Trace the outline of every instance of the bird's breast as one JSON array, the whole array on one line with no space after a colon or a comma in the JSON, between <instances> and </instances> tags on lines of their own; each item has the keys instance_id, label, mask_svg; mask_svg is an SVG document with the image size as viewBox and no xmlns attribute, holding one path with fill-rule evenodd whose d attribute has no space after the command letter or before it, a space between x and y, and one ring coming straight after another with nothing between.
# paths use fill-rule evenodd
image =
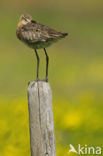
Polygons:
<instances>
[{"instance_id":1,"label":"bird's breast","mask_svg":"<svg viewBox=\"0 0 103 156\"><path fill-rule=\"evenodd\" d=\"M17 38L21 40L22 39L21 36L21 30L19 28L16 30L16 34Z\"/></svg>"}]
</instances>

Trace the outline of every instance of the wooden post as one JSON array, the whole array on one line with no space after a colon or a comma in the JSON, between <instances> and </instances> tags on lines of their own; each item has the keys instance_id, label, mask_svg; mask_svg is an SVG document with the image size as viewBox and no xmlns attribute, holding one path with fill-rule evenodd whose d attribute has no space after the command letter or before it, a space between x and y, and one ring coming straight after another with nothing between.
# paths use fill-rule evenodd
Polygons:
<instances>
[{"instance_id":1,"label":"wooden post","mask_svg":"<svg viewBox=\"0 0 103 156\"><path fill-rule=\"evenodd\" d=\"M32 82L29 84L28 91L28 95L29 113L29 117L30 135L31 152L31 156L56 156L56 148L55 143L54 126L53 117L52 100L52 95L50 87L48 83L44 82L40 81L42 82Z\"/></svg>"}]
</instances>

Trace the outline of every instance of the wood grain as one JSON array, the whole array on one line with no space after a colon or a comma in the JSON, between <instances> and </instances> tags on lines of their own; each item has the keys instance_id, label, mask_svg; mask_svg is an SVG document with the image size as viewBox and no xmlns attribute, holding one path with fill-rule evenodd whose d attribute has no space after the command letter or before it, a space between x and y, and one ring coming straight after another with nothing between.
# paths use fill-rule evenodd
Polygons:
<instances>
[{"instance_id":1,"label":"wood grain","mask_svg":"<svg viewBox=\"0 0 103 156\"><path fill-rule=\"evenodd\" d=\"M52 95L50 87L48 83L44 82L32 82L29 84L28 91L28 95L29 113L29 117L30 135L31 152L31 156L56 156L56 147L55 143L54 126L53 116L52 99Z\"/></svg>"}]
</instances>

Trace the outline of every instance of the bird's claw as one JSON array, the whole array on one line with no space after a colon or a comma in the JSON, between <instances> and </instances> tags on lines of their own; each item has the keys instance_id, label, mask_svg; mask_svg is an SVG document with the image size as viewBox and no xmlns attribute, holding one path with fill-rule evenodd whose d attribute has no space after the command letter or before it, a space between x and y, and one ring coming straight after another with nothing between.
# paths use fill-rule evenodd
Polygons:
<instances>
[{"instance_id":1,"label":"bird's claw","mask_svg":"<svg viewBox=\"0 0 103 156\"><path fill-rule=\"evenodd\" d=\"M44 82L48 82L48 78L46 78L42 80L38 80Z\"/></svg>"},{"instance_id":2,"label":"bird's claw","mask_svg":"<svg viewBox=\"0 0 103 156\"><path fill-rule=\"evenodd\" d=\"M38 77L35 81L31 82L29 80L28 85L32 84L31 85L33 88L33 85L37 82L48 82L48 78L46 78L42 80L41 81Z\"/></svg>"}]
</instances>

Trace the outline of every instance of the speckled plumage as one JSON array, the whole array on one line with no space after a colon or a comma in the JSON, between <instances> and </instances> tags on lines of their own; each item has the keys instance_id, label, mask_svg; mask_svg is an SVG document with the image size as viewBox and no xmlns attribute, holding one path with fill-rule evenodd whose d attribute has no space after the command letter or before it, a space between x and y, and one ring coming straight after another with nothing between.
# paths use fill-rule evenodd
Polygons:
<instances>
[{"instance_id":1,"label":"speckled plumage","mask_svg":"<svg viewBox=\"0 0 103 156\"><path fill-rule=\"evenodd\" d=\"M37 79L36 79L38 82L39 78L39 56L37 50L38 49L44 49L45 54L46 58L46 74L45 81L48 81L48 70L49 58L48 56L45 48L46 48L60 39L63 38L69 34L65 33L62 33L51 28L42 24L38 23L35 21L33 21L31 15L27 14L23 14L25 15L21 15L20 18L16 32L16 34L19 40L20 40L30 47L34 49L35 51L36 56L37 60Z\"/></svg>"},{"instance_id":2,"label":"speckled plumage","mask_svg":"<svg viewBox=\"0 0 103 156\"><path fill-rule=\"evenodd\" d=\"M68 34L66 33L62 33L55 30L49 27L42 24L40 24L35 21L31 20L31 21L24 25L23 24L19 24L19 25L16 32L18 38L29 46L35 49L45 48L49 46L60 39L65 37Z\"/></svg>"}]
</instances>

